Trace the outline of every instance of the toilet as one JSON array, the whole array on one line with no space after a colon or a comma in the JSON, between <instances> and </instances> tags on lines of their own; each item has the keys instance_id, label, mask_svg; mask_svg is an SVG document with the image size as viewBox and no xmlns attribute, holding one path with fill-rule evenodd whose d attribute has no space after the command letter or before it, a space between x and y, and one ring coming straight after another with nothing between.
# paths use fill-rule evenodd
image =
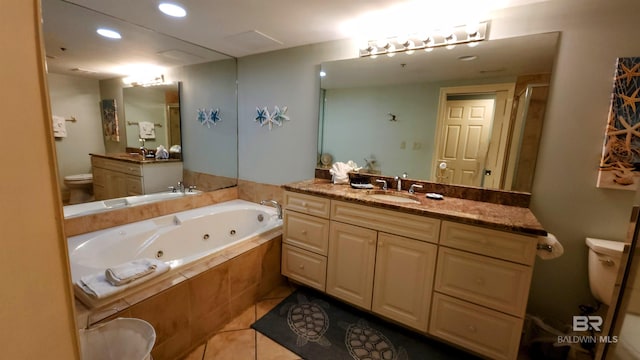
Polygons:
<instances>
[{"instance_id":1,"label":"toilet","mask_svg":"<svg viewBox=\"0 0 640 360\"><path fill-rule=\"evenodd\" d=\"M621 260L624 249L625 243L623 242L590 238L586 238L586 244L589 248L588 263L588 269L589 283L592 295L600 302L608 306L610 305L614 287L616 283Z\"/></svg>"},{"instance_id":2,"label":"toilet","mask_svg":"<svg viewBox=\"0 0 640 360\"><path fill-rule=\"evenodd\" d=\"M64 182L65 186L69 189L70 195L69 200L69 204L77 204L87 202L93 200L93 177L91 173L86 174L82 174L70 175L64 177Z\"/></svg>"}]
</instances>

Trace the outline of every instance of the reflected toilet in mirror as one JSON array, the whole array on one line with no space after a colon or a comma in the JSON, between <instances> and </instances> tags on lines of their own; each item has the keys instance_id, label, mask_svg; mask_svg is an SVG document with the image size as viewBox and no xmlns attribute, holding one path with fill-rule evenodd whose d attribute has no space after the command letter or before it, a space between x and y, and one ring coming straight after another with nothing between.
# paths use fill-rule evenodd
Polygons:
<instances>
[{"instance_id":1,"label":"reflected toilet in mirror","mask_svg":"<svg viewBox=\"0 0 640 360\"><path fill-rule=\"evenodd\" d=\"M69 175L64 177L64 182L65 186L69 189L69 203L70 205L93 201L94 198L93 193L93 175L90 173L83 174L79 174Z\"/></svg>"}]
</instances>

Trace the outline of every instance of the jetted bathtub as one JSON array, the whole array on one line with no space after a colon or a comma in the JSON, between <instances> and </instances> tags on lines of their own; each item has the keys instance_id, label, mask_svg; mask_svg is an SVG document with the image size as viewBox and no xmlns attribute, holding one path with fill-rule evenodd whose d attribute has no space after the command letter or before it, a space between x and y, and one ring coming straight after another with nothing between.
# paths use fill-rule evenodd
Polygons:
<instances>
[{"instance_id":1,"label":"jetted bathtub","mask_svg":"<svg viewBox=\"0 0 640 360\"><path fill-rule=\"evenodd\" d=\"M162 260L171 267L170 271L218 252L229 247L281 226L283 221L277 218L276 208L241 200L234 200L217 204L163 216L68 238L72 282L77 283L83 276L104 272L107 268L141 258L153 258Z\"/></svg>"}]
</instances>

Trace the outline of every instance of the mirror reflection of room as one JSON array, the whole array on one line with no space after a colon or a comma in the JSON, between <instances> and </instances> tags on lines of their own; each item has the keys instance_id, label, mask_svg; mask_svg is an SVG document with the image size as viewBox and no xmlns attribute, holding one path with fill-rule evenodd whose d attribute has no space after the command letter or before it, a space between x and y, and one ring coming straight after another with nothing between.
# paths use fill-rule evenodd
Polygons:
<instances>
[{"instance_id":1,"label":"mirror reflection of room","mask_svg":"<svg viewBox=\"0 0 640 360\"><path fill-rule=\"evenodd\" d=\"M445 51L419 52L406 56L349 59L322 63L321 104L319 154L328 154L336 161L354 160L365 165L362 171L390 176L407 173L410 178L452 184L526 192L530 192L535 169L538 145L542 130L549 85L559 33L548 33L492 41L473 48L464 46ZM476 103L486 98L485 105Z\"/></svg>"},{"instance_id":2,"label":"mirror reflection of room","mask_svg":"<svg viewBox=\"0 0 640 360\"><path fill-rule=\"evenodd\" d=\"M65 214L80 215L81 211L116 208L127 203L126 197L145 195L149 201L173 198L174 194L161 195L161 193L185 191L194 194L236 185L237 165L225 160L223 154L232 154L236 151L235 118L235 59L65 1L48 0L43 2L45 45L48 57L48 82L52 112L60 127L55 142L62 198L65 205L88 204L83 207L65 207ZM207 142L214 165L202 158L189 142L202 135L198 124L185 124L182 120L182 112L194 113L198 106L224 108L224 123L218 125L215 134L207 134L213 141ZM127 34L116 46L96 35L92 38L85 34L95 23L108 24ZM199 79L208 74L214 75L216 80L203 82ZM191 95L185 105L180 103L185 90ZM102 201L115 198L124 200L105 205ZM210 91L205 98L197 98L204 88ZM191 79L186 87L179 86L186 79ZM65 21L72 15L74 22Z\"/></svg>"}]
</instances>

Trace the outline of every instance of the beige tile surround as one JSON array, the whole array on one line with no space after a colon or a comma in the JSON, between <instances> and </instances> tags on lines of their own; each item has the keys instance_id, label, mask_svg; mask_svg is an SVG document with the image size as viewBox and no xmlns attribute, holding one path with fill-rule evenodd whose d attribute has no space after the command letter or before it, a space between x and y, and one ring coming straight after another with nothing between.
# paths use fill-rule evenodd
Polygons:
<instances>
[{"instance_id":1,"label":"beige tile surround","mask_svg":"<svg viewBox=\"0 0 640 360\"><path fill-rule=\"evenodd\" d=\"M99 309L89 310L79 303L75 304L79 327L106 321L119 317L133 317L148 321L155 329L157 338L152 353L155 360L175 359L185 355L200 345L223 327L230 321L272 290L285 283L285 278L280 275L281 230L266 236L253 239L179 272L171 278L116 301Z\"/></svg>"},{"instance_id":2,"label":"beige tile surround","mask_svg":"<svg viewBox=\"0 0 640 360\"><path fill-rule=\"evenodd\" d=\"M177 212L183 211L231 200L238 199L238 187L224 189L210 192L205 192L201 194L193 196L187 196L175 199L123 208L106 212L66 219L64 221L65 235L68 237L126 224L144 220Z\"/></svg>"},{"instance_id":3,"label":"beige tile surround","mask_svg":"<svg viewBox=\"0 0 640 360\"><path fill-rule=\"evenodd\" d=\"M276 287L282 285L286 279L280 275L281 244L282 238L281 228L240 244L165 277L141 290L127 295L109 304L90 310L76 300L76 311L78 326L83 327L119 317L133 317L146 320L155 327L157 338L152 354L155 360L180 358L195 349L237 316ZM71 236L235 199L257 202L264 199L272 199L282 202L283 192L280 186L264 184L240 180L238 186L206 193L197 196L138 206L109 212L107 217L104 213L64 220L66 236Z\"/></svg>"}]
</instances>

